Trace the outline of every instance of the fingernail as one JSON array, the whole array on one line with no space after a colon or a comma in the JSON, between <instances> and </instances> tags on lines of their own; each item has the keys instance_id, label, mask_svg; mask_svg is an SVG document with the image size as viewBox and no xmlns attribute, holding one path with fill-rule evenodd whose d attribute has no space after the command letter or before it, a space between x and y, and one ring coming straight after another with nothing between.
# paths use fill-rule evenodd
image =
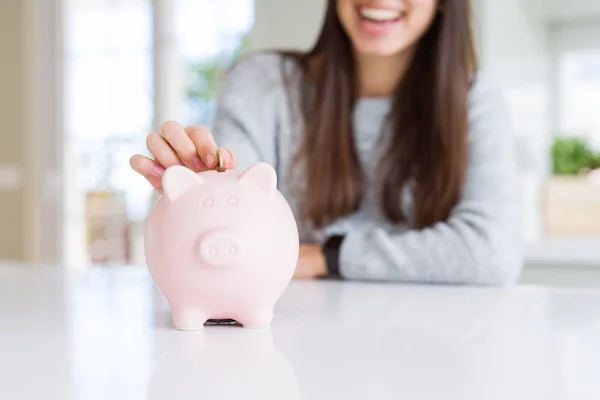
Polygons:
<instances>
[{"instance_id":1,"label":"fingernail","mask_svg":"<svg viewBox=\"0 0 600 400\"><path fill-rule=\"evenodd\" d=\"M165 170L162 166L154 165L152 167L152 172L155 176L160 177L162 177L164 174Z\"/></svg>"},{"instance_id":2,"label":"fingernail","mask_svg":"<svg viewBox=\"0 0 600 400\"><path fill-rule=\"evenodd\" d=\"M215 156L211 154L208 154L206 157L206 162L208 167L211 168L213 167L216 161Z\"/></svg>"},{"instance_id":3,"label":"fingernail","mask_svg":"<svg viewBox=\"0 0 600 400\"><path fill-rule=\"evenodd\" d=\"M196 156L193 160L192 164L196 170L200 170L201 169L203 164L200 158L201 157Z\"/></svg>"},{"instance_id":4,"label":"fingernail","mask_svg":"<svg viewBox=\"0 0 600 400\"><path fill-rule=\"evenodd\" d=\"M226 166L230 166L230 165L232 161L232 157L229 151L229 150L224 149L222 153L223 157L223 161L225 165Z\"/></svg>"}]
</instances>

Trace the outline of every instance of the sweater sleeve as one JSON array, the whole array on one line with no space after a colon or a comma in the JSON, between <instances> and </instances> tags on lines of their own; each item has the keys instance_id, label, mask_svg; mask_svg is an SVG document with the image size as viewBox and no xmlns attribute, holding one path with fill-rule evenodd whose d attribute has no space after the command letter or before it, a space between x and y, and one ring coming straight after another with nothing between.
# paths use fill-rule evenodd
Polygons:
<instances>
[{"instance_id":1,"label":"sweater sleeve","mask_svg":"<svg viewBox=\"0 0 600 400\"><path fill-rule=\"evenodd\" d=\"M501 285L512 283L519 277L522 266L521 192L508 113L500 97L478 79L470 95L469 130L470 162L462 198L452 211L449 219L422 230L410 230L400 233L390 231L383 227L368 223L350 227L340 250L340 274L346 279L466 284Z\"/></svg>"},{"instance_id":2,"label":"sweater sleeve","mask_svg":"<svg viewBox=\"0 0 600 400\"><path fill-rule=\"evenodd\" d=\"M238 159L238 167L241 171L254 163L260 161L264 161L274 165L276 158L274 142L276 126L276 111L274 99L270 92L273 87L279 61L279 56L272 54L260 54L248 58L235 65L226 75L221 85L216 113L211 130L219 147L232 150Z\"/></svg>"}]
</instances>

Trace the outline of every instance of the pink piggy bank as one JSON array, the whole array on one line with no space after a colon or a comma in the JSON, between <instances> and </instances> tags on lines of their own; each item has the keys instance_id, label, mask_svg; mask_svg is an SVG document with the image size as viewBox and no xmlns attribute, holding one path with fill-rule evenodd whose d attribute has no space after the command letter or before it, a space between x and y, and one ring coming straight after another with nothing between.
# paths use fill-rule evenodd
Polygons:
<instances>
[{"instance_id":1,"label":"pink piggy bank","mask_svg":"<svg viewBox=\"0 0 600 400\"><path fill-rule=\"evenodd\" d=\"M298 258L299 246L298 228L289 205L276 187L277 177L274 168L265 163L256 163L240 174L233 170L218 172L214 170L196 173L182 166L174 166L167 169L162 179L164 194L157 202L151 212L146 226L145 249L146 261L152 278L170 306L175 327L180 330L202 329L207 319L233 319L247 328L267 327L271 324L274 306L292 279Z\"/></svg>"}]
</instances>

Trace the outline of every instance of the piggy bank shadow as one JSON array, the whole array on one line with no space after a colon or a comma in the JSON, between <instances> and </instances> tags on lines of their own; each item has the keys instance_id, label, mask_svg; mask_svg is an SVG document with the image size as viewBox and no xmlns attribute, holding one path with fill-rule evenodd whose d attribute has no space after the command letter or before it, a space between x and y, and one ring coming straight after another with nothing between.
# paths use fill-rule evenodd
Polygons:
<instances>
[{"instance_id":1,"label":"piggy bank shadow","mask_svg":"<svg viewBox=\"0 0 600 400\"><path fill-rule=\"evenodd\" d=\"M253 398L287 400L299 398L298 385L294 371L287 359L274 345L272 331L268 329L249 330L232 326L224 327L207 325L203 331L181 332L169 332L165 340L167 349L155 367L147 387L147 400L172 399L182 400L203 398L222 399Z\"/></svg>"},{"instance_id":2,"label":"piggy bank shadow","mask_svg":"<svg viewBox=\"0 0 600 400\"><path fill-rule=\"evenodd\" d=\"M152 293L152 298L154 310L154 324L157 328L164 329L175 329L172 317L172 311L168 303L164 297L156 287L154 287ZM221 325L233 325L239 327L243 325L232 319L208 319L204 326Z\"/></svg>"}]
</instances>

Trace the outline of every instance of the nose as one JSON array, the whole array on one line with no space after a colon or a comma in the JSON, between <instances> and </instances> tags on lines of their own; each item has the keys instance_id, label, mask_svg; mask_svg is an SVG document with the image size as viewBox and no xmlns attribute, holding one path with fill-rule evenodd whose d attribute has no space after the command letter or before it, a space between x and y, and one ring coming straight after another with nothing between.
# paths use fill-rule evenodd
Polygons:
<instances>
[{"instance_id":1,"label":"nose","mask_svg":"<svg viewBox=\"0 0 600 400\"><path fill-rule=\"evenodd\" d=\"M210 265L217 266L225 266L237 263L243 252L242 243L236 235L230 232L224 231L216 231L208 234L201 239L200 246L200 255L204 262Z\"/></svg>"}]
</instances>

